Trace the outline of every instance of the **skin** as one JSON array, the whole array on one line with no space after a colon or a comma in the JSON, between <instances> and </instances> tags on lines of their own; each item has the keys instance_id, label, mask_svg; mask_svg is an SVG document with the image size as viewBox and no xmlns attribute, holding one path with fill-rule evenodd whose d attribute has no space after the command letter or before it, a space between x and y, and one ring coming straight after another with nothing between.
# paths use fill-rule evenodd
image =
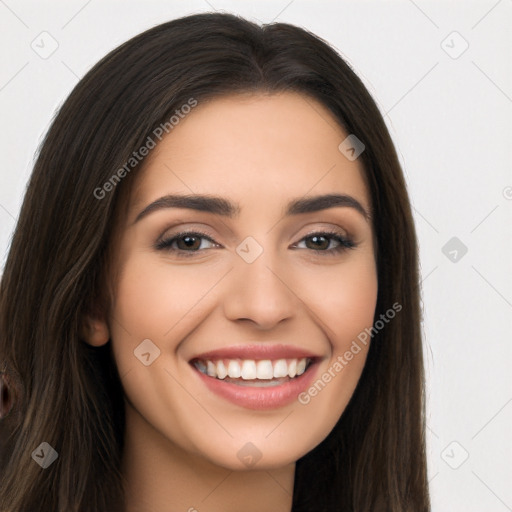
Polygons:
<instances>
[{"instance_id":1,"label":"skin","mask_svg":"<svg viewBox=\"0 0 512 512\"><path fill-rule=\"evenodd\" d=\"M331 114L319 102L294 92L270 95L258 94L230 96L197 105L152 152L136 179L114 250L116 275L113 284L113 303L109 315L87 318L87 341L96 347L112 340L115 358L125 391L126 417L126 444L122 472L126 479L128 511L177 512L291 511L295 462L321 442L333 428L348 403L364 367L368 346L364 347L306 406L298 402L273 410L255 411L236 405L208 391L188 362L192 356L214 349L248 343L283 343L302 347L322 356L314 380L321 377L349 348L360 332L372 326L377 296L377 276L372 225L354 207L340 206L306 214L282 216L290 199L335 193L351 195L369 212L371 205L360 160L349 161L337 148L347 136ZM169 194L209 194L224 197L240 205L240 215L233 218L182 208L156 210L134 223L138 213L157 198ZM182 231L204 230L215 243L203 238L194 247L202 247L188 258L176 256L177 247L186 247L183 241L174 243L175 251L154 249L157 241ZM352 237L358 246L331 255L325 250L339 245L333 238L313 244L309 235L327 228ZM250 235L264 250L252 264L241 258L235 249ZM145 367L133 352L147 338L160 349L160 356ZM250 468L236 454L249 441L257 448L262 458Z\"/></svg>"}]
</instances>

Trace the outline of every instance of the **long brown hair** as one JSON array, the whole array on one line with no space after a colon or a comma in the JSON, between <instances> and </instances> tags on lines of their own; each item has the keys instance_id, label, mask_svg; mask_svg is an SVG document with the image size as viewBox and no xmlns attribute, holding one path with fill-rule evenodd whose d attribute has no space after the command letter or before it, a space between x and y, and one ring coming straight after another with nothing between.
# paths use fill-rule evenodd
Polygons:
<instances>
[{"instance_id":1,"label":"long brown hair","mask_svg":"<svg viewBox=\"0 0 512 512\"><path fill-rule=\"evenodd\" d=\"M282 23L259 26L231 14L209 13L189 16L159 25L129 40L102 59L81 80L60 109L39 151L9 250L0 289L0 362L9 382L12 410L0 423L1 442L0 509L4 512L50 511L67 512L111 512L125 508L120 464L123 448L124 414L121 383L109 343L100 348L91 347L80 338L83 314L109 307L105 291L109 249L114 233L113 223L141 163L99 199L97 191L119 170L146 141L149 135L192 97L200 103L222 95L250 92L296 91L312 97L329 109L347 134L355 134L366 146L360 157L370 193L377 249L378 293L375 320L397 302L403 307L398 315L372 338L365 368L351 400L334 429L321 444L297 462L293 498L293 512L386 510L423 512L429 510L425 449L424 390L417 241L406 186L394 146L378 108L359 78L336 51L318 37L298 27ZM32 454L45 441L59 454L56 461L44 470L33 461Z\"/></svg>"}]
</instances>

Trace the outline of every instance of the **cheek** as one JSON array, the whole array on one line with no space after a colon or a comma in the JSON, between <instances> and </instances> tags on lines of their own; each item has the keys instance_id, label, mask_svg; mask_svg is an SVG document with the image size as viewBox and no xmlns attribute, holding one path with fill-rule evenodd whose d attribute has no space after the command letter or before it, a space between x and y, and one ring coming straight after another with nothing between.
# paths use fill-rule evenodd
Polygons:
<instances>
[{"instance_id":1,"label":"cheek","mask_svg":"<svg viewBox=\"0 0 512 512\"><path fill-rule=\"evenodd\" d=\"M159 337L164 336L181 319L197 305L219 279L219 269L204 269L200 271L192 265L167 265L164 261L155 263L154 259L141 257L131 259L126 266L115 292L116 299L115 310L119 323L123 319L127 325L131 325L140 334L146 336L152 332Z\"/></svg>"},{"instance_id":2,"label":"cheek","mask_svg":"<svg viewBox=\"0 0 512 512\"><path fill-rule=\"evenodd\" d=\"M371 338L365 334L365 329L370 329L373 324L377 298L378 282L375 268L372 259L352 265L340 266L339 270L317 275L314 283L309 283L307 288L303 289L304 296L308 297L307 304L312 313L324 330L325 335L330 345L330 357L320 363L317 375L309 388L298 397L307 418L323 418L322 424L312 438L312 446L321 441L330 432L341 416L354 392L365 364Z\"/></svg>"},{"instance_id":3,"label":"cheek","mask_svg":"<svg viewBox=\"0 0 512 512\"><path fill-rule=\"evenodd\" d=\"M378 283L375 265L372 258L355 258L347 264L325 269L320 272L316 272L313 279L309 273L301 279L302 285L301 298L324 331L325 336L330 342L333 353L338 353L345 350L361 331L372 325L377 301Z\"/></svg>"},{"instance_id":4,"label":"cheek","mask_svg":"<svg viewBox=\"0 0 512 512\"><path fill-rule=\"evenodd\" d=\"M147 257L134 255L127 260L115 289L115 303L110 323L113 346L117 361L120 366L128 366L133 364L133 351L144 339L150 339L163 351L163 344L165 339L165 351L168 355L175 350L181 338L180 336L189 325L197 320L208 301L204 300L219 278L219 270L214 269L210 272L198 272L193 265L183 265L173 269L163 261L155 264L154 255L151 260Z\"/></svg>"}]
</instances>

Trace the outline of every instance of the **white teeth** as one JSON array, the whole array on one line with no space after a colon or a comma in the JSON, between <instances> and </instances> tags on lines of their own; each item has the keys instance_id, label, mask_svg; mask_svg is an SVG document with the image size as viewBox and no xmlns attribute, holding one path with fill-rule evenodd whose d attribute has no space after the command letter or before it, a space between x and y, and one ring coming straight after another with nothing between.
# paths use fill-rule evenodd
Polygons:
<instances>
[{"instance_id":1,"label":"white teeth","mask_svg":"<svg viewBox=\"0 0 512 512\"><path fill-rule=\"evenodd\" d=\"M217 377L217 368L215 364L211 361L207 361L207 375L211 376L212 377Z\"/></svg>"},{"instance_id":2,"label":"white teeth","mask_svg":"<svg viewBox=\"0 0 512 512\"><path fill-rule=\"evenodd\" d=\"M291 378L295 377L297 373L297 360L292 360L288 366L288 376Z\"/></svg>"},{"instance_id":3,"label":"white teeth","mask_svg":"<svg viewBox=\"0 0 512 512\"><path fill-rule=\"evenodd\" d=\"M224 379L227 375L227 371L222 361L221 360L217 362L217 378L222 379Z\"/></svg>"},{"instance_id":4,"label":"white teeth","mask_svg":"<svg viewBox=\"0 0 512 512\"><path fill-rule=\"evenodd\" d=\"M211 377L215 377L222 380L228 377L232 379L253 380L269 380L284 378L293 378L302 375L305 371L309 360L306 357L301 359L281 359L273 361L269 360L252 360L228 359L214 361L210 360L197 360L195 363L196 368L203 373Z\"/></svg>"},{"instance_id":5,"label":"white teeth","mask_svg":"<svg viewBox=\"0 0 512 512\"><path fill-rule=\"evenodd\" d=\"M228 370L228 376L231 378L240 378L241 374L241 370L240 366L238 362L233 360L229 361L227 372Z\"/></svg>"},{"instance_id":6,"label":"white teeth","mask_svg":"<svg viewBox=\"0 0 512 512\"><path fill-rule=\"evenodd\" d=\"M256 363L257 379L269 380L273 378L273 368L271 360L261 360Z\"/></svg>"},{"instance_id":7,"label":"white teeth","mask_svg":"<svg viewBox=\"0 0 512 512\"><path fill-rule=\"evenodd\" d=\"M279 378L288 376L288 367L287 363L285 359L280 359L275 362L274 365L273 377L275 378Z\"/></svg>"},{"instance_id":8,"label":"white teeth","mask_svg":"<svg viewBox=\"0 0 512 512\"><path fill-rule=\"evenodd\" d=\"M242 379L246 380L250 380L258 378L257 377L257 375L256 364L254 360L244 360L242 364L241 375Z\"/></svg>"}]
</instances>

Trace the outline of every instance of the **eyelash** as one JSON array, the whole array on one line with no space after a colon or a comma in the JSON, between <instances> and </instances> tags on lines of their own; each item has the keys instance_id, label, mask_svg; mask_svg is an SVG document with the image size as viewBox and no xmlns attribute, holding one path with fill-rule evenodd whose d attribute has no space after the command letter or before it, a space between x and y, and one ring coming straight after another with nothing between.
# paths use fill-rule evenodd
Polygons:
<instances>
[{"instance_id":1,"label":"eyelash","mask_svg":"<svg viewBox=\"0 0 512 512\"><path fill-rule=\"evenodd\" d=\"M160 251L175 252L177 257L193 257L198 253L204 251L204 249L194 250L189 251L180 249L171 248L172 244L176 241L187 236L206 239L215 245L217 243L205 233L200 231L185 231L176 234L169 238L161 240L155 244L155 249ZM356 248L359 245L351 239L342 235L335 231L325 230L311 233L302 238L299 242L309 238L321 236L331 238L329 239L338 241L339 245L333 248L325 250L317 249L309 249L320 256L333 256L350 249Z\"/></svg>"}]
</instances>

